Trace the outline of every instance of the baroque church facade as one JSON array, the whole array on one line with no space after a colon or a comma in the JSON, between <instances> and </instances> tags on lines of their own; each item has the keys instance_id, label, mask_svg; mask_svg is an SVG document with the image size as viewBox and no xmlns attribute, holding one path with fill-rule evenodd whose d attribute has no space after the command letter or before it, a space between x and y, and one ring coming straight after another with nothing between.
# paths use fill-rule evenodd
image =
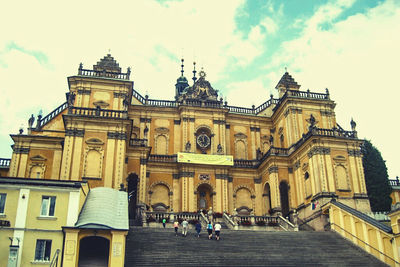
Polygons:
<instances>
[{"instance_id":1,"label":"baroque church facade","mask_svg":"<svg viewBox=\"0 0 400 267\"><path fill-rule=\"evenodd\" d=\"M328 91L321 93L300 90L300 86L289 73L285 72L275 87L279 93L279 98L268 97L260 106L244 107L231 106L220 98L202 70L197 77L194 69L193 83L184 77L183 67L175 86L175 101L152 99L135 91L130 68L123 72L114 58L108 54L90 69L86 69L80 64L77 75L68 77L69 90L66 95L66 101L46 116L30 117L28 133L12 134L13 152L7 176L59 180L86 181L90 187L106 187L126 190L130 197L130 210L133 214L137 203L149 211L170 212L193 212L211 209L215 212L246 215L278 215L289 216L295 212L305 221L314 216L316 206L324 204L334 198L338 201L363 212L370 211L363 171L360 144L353 120L349 132L336 123L335 104Z\"/></svg>"}]
</instances>

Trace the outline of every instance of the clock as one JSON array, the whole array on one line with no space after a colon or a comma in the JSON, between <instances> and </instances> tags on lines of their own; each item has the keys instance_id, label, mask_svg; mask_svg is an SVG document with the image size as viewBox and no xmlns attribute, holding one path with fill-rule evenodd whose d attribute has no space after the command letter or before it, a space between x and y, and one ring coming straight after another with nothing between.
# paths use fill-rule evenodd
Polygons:
<instances>
[{"instance_id":1,"label":"clock","mask_svg":"<svg viewBox=\"0 0 400 267\"><path fill-rule=\"evenodd\" d=\"M199 147L205 149L203 148L207 148L210 144L210 137L207 135L203 133L203 134L198 135L197 139L197 143Z\"/></svg>"}]
</instances>

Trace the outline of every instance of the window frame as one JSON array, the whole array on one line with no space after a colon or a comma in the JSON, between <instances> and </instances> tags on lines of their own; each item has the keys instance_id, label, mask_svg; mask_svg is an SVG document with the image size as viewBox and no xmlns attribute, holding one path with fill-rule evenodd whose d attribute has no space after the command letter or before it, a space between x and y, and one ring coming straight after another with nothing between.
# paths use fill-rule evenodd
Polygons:
<instances>
[{"instance_id":1,"label":"window frame","mask_svg":"<svg viewBox=\"0 0 400 267\"><path fill-rule=\"evenodd\" d=\"M52 240L46 239L37 239L36 242L35 252L34 259L35 262L50 262L51 254L51 250ZM42 249L41 247L39 251L39 244L40 244L44 245Z\"/></svg>"},{"instance_id":2,"label":"window frame","mask_svg":"<svg viewBox=\"0 0 400 267\"><path fill-rule=\"evenodd\" d=\"M42 201L40 211L40 217L54 217L55 215L56 197L57 196L42 196ZM44 206L45 205L47 206Z\"/></svg>"},{"instance_id":3,"label":"window frame","mask_svg":"<svg viewBox=\"0 0 400 267\"><path fill-rule=\"evenodd\" d=\"M7 194L5 193L0 193L0 215L4 215L5 213L6 200Z\"/></svg>"}]
</instances>

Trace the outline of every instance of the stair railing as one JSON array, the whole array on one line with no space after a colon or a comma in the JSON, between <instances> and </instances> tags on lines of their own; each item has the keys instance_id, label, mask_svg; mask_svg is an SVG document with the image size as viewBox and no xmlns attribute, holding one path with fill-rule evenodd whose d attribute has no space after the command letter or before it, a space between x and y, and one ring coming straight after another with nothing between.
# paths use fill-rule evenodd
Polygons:
<instances>
[{"instance_id":1,"label":"stair railing","mask_svg":"<svg viewBox=\"0 0 400 267\"><path fill-rule=\"evenodd\" d=\"M203 213L203 212L200 211L199 213L200 215L199 219L202 226L205 227L206 227L209 222L207 218Z\"/></svg>"},{"instance_id":2,"label":"stair railing","mask_svg":"<svg viewBox=\"0 0 400 267\"><path fill-rule=\"evenodd\" d=\"M60 250L61 249L57 249L50 263L49 267L57 267L58 265L58 261Z\"/></svg>"},{"instance_id":3,"label":"stair railing","mask_svg":"<svg viewBox=\"0 0 400 267\"><path fill-rule=\"evenodd\" d=\"M223 216L223 220L229 229L236 230L238 229L238 226L224 211Z\"/></svg>"},{"instance_id":4,"label":"stair railing","mask_svg":"<svg viewBox=\"0 0 400 267\"><path fill-rule=\"evenodd\" d=\"M286 231L298 231L298 227L294 225L286 219L284 217L280 216L278 216L278 222L280 227Z\"/></svg>"},{"instance_id":5,"label":"stair railing","mask_svg":"<svg viewBox=\"0 0 400 267\"><path fill-rule=\"evenodd\" d=\"M394 263L390 265L396 265L400 265L400 262L397 261L391 257L382 252L378 249L370 245L359 238L337 224L335 223L330 223L331 226L334 225L334 226L339 228L343 231L350 235L354 238L358 240L360 242L377 252L385 257L385 259L389 259L389 260ZM336 232L334 229L334 228L331 227L331 230ZM377 258L380 260L377 256L376 258ZM373 255L372 253L369 254ZM339 235L341 234L339 233L338 233ZM386 260L385 262L387 263Z\"/></svg>"}]
</instances>

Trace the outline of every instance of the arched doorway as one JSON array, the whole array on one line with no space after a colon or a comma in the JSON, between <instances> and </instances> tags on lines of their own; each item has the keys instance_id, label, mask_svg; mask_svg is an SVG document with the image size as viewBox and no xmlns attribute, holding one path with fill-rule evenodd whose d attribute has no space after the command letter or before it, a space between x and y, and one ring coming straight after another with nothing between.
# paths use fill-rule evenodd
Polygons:
<instances>
[{"instance_id":1,"label":"arched doorway","mask_svg":"<svg viewBox=\"0 0 400 267\"><path fill-rule=\"evenodd\" d=\"M282 212L282 216L285 217L289 214L289 202L288 193L289 189L288 184L284 181L282 181L279 186L280 194L281 206Z\"/></svg>"},{"instance_id":2,"label":"arched doorway","mask_svg":"<svg viewBox=\"0 0 400 267\"><path fill-rule=\"evenodd\" d=\"M212 197L213 193L212 187L208 184L202 184L198 186L197 191L197 206L199 210L207 210L211 207L213 207Z\"/></svg>"},{"instance_id":3,"label":"arched doorway","mask_svg":"<svg viewBox=\"0 0 400 267\"><path fill-rule=\"evenodd\" d=\"M264 187L263 197L263 201L265 210L264 209L264 214L269 215L271 214L271 199L270 190L270 186L267 182Z\"/></svg>"},{"instance_id":4,"label":"arched doorway","mask_svg":"<svg viewBox=\"0 0 400 267\"><path fill-rule=\"evenodd\" d=\"M137 202L138 186L139 179L137 175L133 173L129 175L127 179L128 187L128 194L129 204L128 208L129 214L129 219L132 220L136 218L136 206Z\"/></svg>"},{"instance_id":5,"label":"arched doorway","mask_svg":"<svg viewBox=\"0 0 400 267\"><path fill-rule=\"evenodd\" d=\"M89 267L93 266L100 267L108 267L109 253L109 248L110 243L108 239L102 237L96 236L90 236L84 238L80 240L79 255L78 267Z\"/></svg>"}]
</instances>

